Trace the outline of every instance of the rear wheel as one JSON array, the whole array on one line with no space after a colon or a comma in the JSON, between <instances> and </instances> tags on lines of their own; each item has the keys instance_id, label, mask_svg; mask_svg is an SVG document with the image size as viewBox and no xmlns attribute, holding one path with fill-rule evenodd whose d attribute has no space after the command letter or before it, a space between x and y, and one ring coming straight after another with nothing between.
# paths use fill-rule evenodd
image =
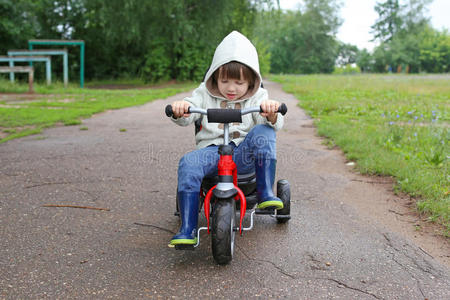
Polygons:
<instances>
[{"instance_id":1,"label":"rear wheel","mask_svg":"<svg viewBox=\"0 0 450 300\"><path fill-rule=\"evenodd\" d=\"M211 236L213 257L216 262L221 265L228 264L233 258L234 249L235 231L234 232L235 222L236 208L234 199L233 198L225 200L219 200L214 203L211 218Z\"/></svg>"},{"instance_id":2,"label":"rear wheel","mask_svg":"<svg viewBox=\"0 0 450 300\"><path fill-rule=\"evenodd\" d=\"M277 182L277 197L281 199L283 203L283 209L277 211L277 219L278 223L284 223L288 222L291 217L290 216L290 185L288 181L283 179Z\"/></svg>"}]
</instances>

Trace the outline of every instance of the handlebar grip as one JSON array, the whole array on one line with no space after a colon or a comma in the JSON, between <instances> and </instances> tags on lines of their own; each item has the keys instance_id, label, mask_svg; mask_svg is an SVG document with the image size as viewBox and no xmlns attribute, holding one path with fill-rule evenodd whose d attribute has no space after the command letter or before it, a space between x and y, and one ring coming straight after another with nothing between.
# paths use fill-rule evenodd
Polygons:
<instances>
[{"instance_id":1,"label":"handlebar grip","mask_svg":"<svg viewBox=\"0 0 450 300\"><path fill-rule=\"evenodd\" d=\"M165 113L167 117L173 117L174 114L173 111L172 105L168 104L170 105L167 105L165 109ZM190 114L191 112L191 108L190 105L188 108L188 112L186 113Z\"/></svg>"},{"instance_id":2,"label":"handlebar grip","mask_svg":"<svg viewBox=\"0 0 450 300\"><path fill-rule=\"evenodd\" d=\"M168 104L170 105L167 105L165 109L165 113L167 117L171 117L173 116L173 112L172 105Z\"/></svg>"},{"instance_id":3,"label":"handlebar grip","mask_svg":"<svg viewBox=\"0 0 450 300\"><path fill-rule=\"evenodd\" d=\"M287 108L286 104L284 103L282 103L277 112L281 113L283 116L286 114L288 109Z\"/></svg>"},{"instance_id":4,"label":"handlebar grip","mask_svg":"<svg viewBox=\"0 0 450 300\"><path fill-rule=\"evenodd\" d=\"M281 113L284 116L287 112L288 108L287 110L287 107L285 103L282 103L279 107L277 111L277 113ZM264 112L263 111L261 106L260 109L260 113Z\"/></svg>"}]
</instances>

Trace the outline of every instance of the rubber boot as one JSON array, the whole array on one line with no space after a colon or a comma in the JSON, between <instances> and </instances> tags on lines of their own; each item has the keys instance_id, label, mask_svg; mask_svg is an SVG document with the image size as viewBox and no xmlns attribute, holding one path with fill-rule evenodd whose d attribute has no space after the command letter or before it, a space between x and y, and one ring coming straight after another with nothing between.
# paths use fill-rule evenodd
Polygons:
<instances>
[{"instance_id":1,"label":"rubber boot","mask_svg":"<svg viewBox=\"0 0 450 300\"><path fill-rule=\"evenodd\" d=\"M283 208L283 202L278 198L274 196L273 191L273 187L275 179L276 165L276 159L257 159L255 163L256 181L257 186L256 186L258 202L257 208L264 209L269 208L278 210Z\"/></svg>"},{"instance_id":2,"label":"rubber boot","mask_svg":"<svg viewBox=\"0 0 450 300\"><path fill-rule=\"evenodd\" d=\"M178 233L174 236L170 242L171 245L178 245L182 244L187 245L195 245L197 242L197 227L198 221L199 199L199 192L178 192L178 204L180 213L181 221L181 227Z\"/></svg>"}]
</instances>

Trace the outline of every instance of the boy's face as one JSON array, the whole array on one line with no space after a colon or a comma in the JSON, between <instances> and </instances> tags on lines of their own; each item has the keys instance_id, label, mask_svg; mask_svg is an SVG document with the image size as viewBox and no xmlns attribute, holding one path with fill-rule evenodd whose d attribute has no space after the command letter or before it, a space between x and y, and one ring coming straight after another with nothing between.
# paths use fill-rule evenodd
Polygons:
<instances>
[{"instance_id":1,"label":"boy's face","mask_svg":"<svg viewBox=\"0 0 450 300\"><path fill-rule=\"evenodd\" d=\"M246 94L248 90L249 84L248 80L244 79L242 69L240 71L240 79L236 79L226 78L222 76L222 72L219 73L219 77L217 82L219 91L226 99L231 100L238 100Z\"/></svg>"}]
</instances>

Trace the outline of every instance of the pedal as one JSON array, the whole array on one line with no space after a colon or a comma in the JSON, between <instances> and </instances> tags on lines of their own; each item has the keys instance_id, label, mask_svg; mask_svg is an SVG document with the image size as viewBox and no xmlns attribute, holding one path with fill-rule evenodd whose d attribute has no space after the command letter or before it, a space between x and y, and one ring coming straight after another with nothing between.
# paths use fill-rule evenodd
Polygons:
<instances>
[{"instance_id":1,"label":"pedal","mask_svg":"<svg viewBox=\"0 0 450 300\"><path fill-rule=\"evenodd\" d=\"M276 210L274 209L257 209L259 208L255 209L255 214L262 215L274 215L276 214Z\"/></svg>"},{"instance_id":2,"label":"pedal","mask_svg":"<svg viewBox=\"0 0 450 300\"><path fill-rule=\"evenodd\" d=\"M288 220L292 218L291 217L290 215L277 215L276 218L279 219L284 219Z\"/></svg>"},{"instance_id":3,"label":"pedal","mask_svg":"<svg viewBox=\"0 0 450 300\"><path fill-rule=\"evenodd\" d=\"M194 245L190 245L178 244L179 245L175 245L175 249L178 250L186 250L193 251L195 249Z\"/></svg>"}]
</instances>

